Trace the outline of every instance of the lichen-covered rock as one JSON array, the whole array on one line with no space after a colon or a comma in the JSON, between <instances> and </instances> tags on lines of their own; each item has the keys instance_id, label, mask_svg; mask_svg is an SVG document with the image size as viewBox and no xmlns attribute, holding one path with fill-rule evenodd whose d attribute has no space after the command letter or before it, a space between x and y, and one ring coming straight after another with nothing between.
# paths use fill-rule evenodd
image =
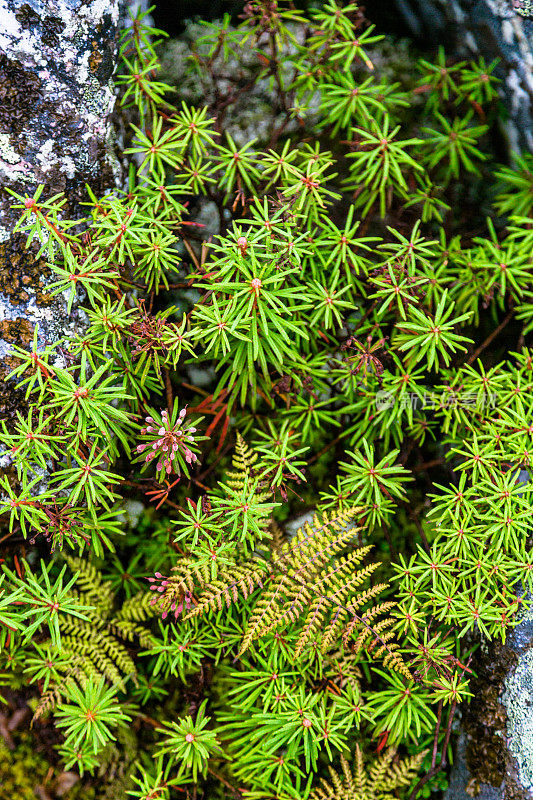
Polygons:
<instances>
[{"instance_id":1,"label":"lichen-covered rock","mask_svg":"<svg viewBox=\"0 0 533 800\"><path fill-rule=\"evenodd\" d=\"M40 184L44 184L43 198L64 191L67 201L64 213L73 219L83 214L80 203L86 196L86 183L98 194L115 184L122 172L114 150L112 115L116 99L112 79L116 63L120 9L117 0L0 0L0 382L0 417L9 417L22 400L12 386L3 384L3 377L13 366L10 362L11 345L25 346L32 340L35 326L39 322L39 345L53 341L66 334L77 320L68 317L62 298L51 298L46 289L50 270L42 259L36 261L33 252L24 250L24 239L12 233L19 212L12 209L13 199L8 190L31 195Z\"/></svg>"},{"instance_id":2,"label":"lichen-covered rock","mask_svg":"<svg viewBox=\"0 0 533 800\"><path fill-rule=\"evenodd\" d=\"M0 239L8 239L15 218L7 188L30 192L41 182L49 193L65 191L72 213L85 193L85 182L100 190L114 181L113 166L111 113L116 100L111 79L116 61L119 9L119 0L29 0L0 0L0 177L3 189L0 198Z\"/></svg>"},{"instance_id":3,"label":"lichen-covered rock","mask_svg":"<svg viewBox=\"0 0 533 800\"><path fill-rule=\"evenodd\" d=\"M531 800L533 796L533 607L525 612L505 644L482 642L471 665L475 672L471 687L474 697L471 703L463 709L462 732L458 743L454 767L445 800L468 800L473 796L480 800Z\"/></svg>"},{"instance_id":4,"label":"lichen-covered rock","mask_svg":"<svg viewBox=\"0 0 533 800\"><path fill-rule=\"evenodd\" d=\"M521 785L533 796L533 608L529 608L523 615L519 625L514 630L509 643L517 657L516 664L505 677L502 703L506 711L507 722L506 727L507 745L516 763L517 774Z\"/></svg>"}]
</instances>

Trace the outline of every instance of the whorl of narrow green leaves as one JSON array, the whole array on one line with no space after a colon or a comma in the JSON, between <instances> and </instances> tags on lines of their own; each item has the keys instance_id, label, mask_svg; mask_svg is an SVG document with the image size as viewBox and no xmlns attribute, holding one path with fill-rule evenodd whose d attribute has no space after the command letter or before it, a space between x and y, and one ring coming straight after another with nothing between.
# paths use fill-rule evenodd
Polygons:
<instances>
[{"instance_id":1,"label":"whorl of narrow green leaves","mask_svg":"<svg viewBox=\"0 0 533 800\"><path fill-rule=\"evenodd\" d=\"M131 721L131 717L126 714L116 700L116 690L112 687L106 689L103 677L97 683L92 677L87 680L83 689L74 683L66 683L63 690L68 702L55 711L58 727L64 729L65 741L65 746L88 751L97 754L113 737L112 729L121 724Z\"/></svg>"},{"instance_id":2,"label":"whorl of narrow green leaves","mask_svg":"<svg viewBox=\"0 0 533 800\"><path fill-rule=\"evenodd\" d=\"M19 617L24 623L23 639L29 640L43 626L47 627L49 632L52 643L55 647L60 648L61 640L59 617L71 615L80 619L87 620L86 612L92 609L79 602L71 590L76 580L76 574L71 578L69 582L63 585L63 578L66 568L65 564L53 582L50 577L52 565L47 566L42 560L40 566L40 573L32 571L28 564L24 562L24 576L20 577L4 565L3 570L8 578L8 586L14 587L15 591L10 596L10 603L23 606Z\"/></svg>"},{"instance_id":3,"label":"whorl of narrow green leaves","mask_svg":"<svg viewBox=\"0 0 533 800\"><path fill-rule=\"evenodd\" d=\"M209 757L221 752L216 732L207 728L211 718L206 715L207 699L201 705L194 720L191 716L185 717L178 722L167 722L160 730L162 737L156 755L162 755L169 754L173 762L178 766L180 772L191 772L193 781L197 781L198 774L204 774L207 769Z\"/></svg>"},{"instance_id":4,"label":"whorl of narrow green leaves","mask_svg":"<svg viewBox=\"0 0 533 800\"><path fill-rule=\"evenodd\" d=\"M448 366L451 360L450 353L454 353L458 350L467 350L461 342L470 342L471 340L454 332L454 328L460 323L470 318L471 314L466 313L450 320L455 303L448 300L448 293L445 289L432 319L416 307L410 306L409 315L407 321L396 324L399 332L395 340L400 351L408 351L410 364L415 364L424 359L428 369L434 368L438 369L441 362Z\"/></svg>"},{"instance_id":5,"label":"whorl of narrow green leaves","mask_svg":"<svg viewBox=\"0 0 533 800\"><path fill-rule=\"evenodd\" d=\"M372 118L368 129L360 128L352 129L354 151L349 153L350 163L350 175L346 182L347 188L357 190L356 206L361 208L363 217L367 214L376 201L379 201L379 210L382 218L390 204L391 195L395 193L406 199L408 191L405 173L409 170L416 172L422 170L421 164L408 152L408 148L422 144L422 140L415 138L400 140L396 138L401 126L392 127L389 116L385 116L381 125Z\"/></svg>"}]
</instances>

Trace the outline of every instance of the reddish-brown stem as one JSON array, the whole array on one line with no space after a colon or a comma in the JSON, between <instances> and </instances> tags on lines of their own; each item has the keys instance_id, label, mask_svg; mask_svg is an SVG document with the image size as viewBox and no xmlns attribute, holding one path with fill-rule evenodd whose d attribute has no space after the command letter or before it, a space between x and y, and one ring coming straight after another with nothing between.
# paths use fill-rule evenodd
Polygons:
<instances>
[{"instance_id":1,"label":"reddish-brown stem","mask_svg":"<svg viewBox=\"0 0 533 800\"><path fill-rule=\"evenodd\" d=\"M173 403L173 394L169 370L164 366L163 371L165 384L167 407L169 415L172 413Z\"/></svg>"},{"instance_id":2,"label":"reddish-brown stem","mask_svg":"<svg viewBox=\"0 0 533 800\"><path fill-rule=\"evenodd\" d=\"M469 366L474 363L474 362L481 353L496 337L506 326L514 315L514 307L504 319L474 352L470 357L467 362Z\"/></svg>"},{"instance_id":3,"label":"reddish-brown stem","mask_svg":"<svg viewBox=\"0 0 533 800\"><path fill-rule=\"evenodd\" d=\"M430 546L420 521L417 514L413 510L410 515L411 519L414 521L417 528L421 537L423 546L427 553L430 553Z\"/></svg>"},{"instance_id":4,"label":"reddish-brown stem","mask_svg":"<svg viewBox=\"0 0 533 800\"><path fill-rule=\"evenodd\" d=\"M443 700L439 700L437 711L437 720L433 745L432 759L432 763L431 768L435 768L436 764L438 747L438 739L440 730L442 715Z\"/></svg>"}]
</instances>

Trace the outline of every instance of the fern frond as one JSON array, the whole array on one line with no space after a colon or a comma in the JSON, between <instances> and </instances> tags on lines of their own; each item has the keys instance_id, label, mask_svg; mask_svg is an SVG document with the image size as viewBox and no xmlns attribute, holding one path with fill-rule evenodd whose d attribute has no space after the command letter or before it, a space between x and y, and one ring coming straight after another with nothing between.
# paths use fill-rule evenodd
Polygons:
<instances>
[{"instance_id":1,"label":"fern frond","mask_svg":"<svg viewBox=\"0 0 533 800\"><path fill-rule=\"evenodd\" d=\"M229 568L220 571L218 578L207 585L203 594L194 609L189 613L188 617L200 616L210 610L214 611L222 609L224 605L228 608L242 596L246 599L258 586L263 587L269 576L266 562L257 560L241 565L236 564Z\"/></svg>"},{"instance_id":2,"label":"fern frond","mask_svg":"<svg viewBox=\"0 0 533 800\"><path fill-rule=\"evenodd\" d=\"M362 793L366 790L367 780L367 775L364 766L363 754L361 748L356 744L355 774L354 779L356 790ZM352 781L352 773L349 767L348 761L341 755L341 761L344 774L347 778L348 786Z\"/></svg>"},{"instance_id":3,"label":"fern frond","mask_svg":"<svg viewBox=\"0 0 533 800\"><path fill-rule=\"evenodd\" d=\"M359 653L363 650L375 659L382 659L386 667L403 675L407 680L412 680L412 676L402 656L398 651L399 646L395 640L395 635L392 629L395 625L395 620L388 616L375 622L376 618L387 613L397 605L394 601L388 601L372 607L361 617L354 610L355 603L350 604L350 611L352 617L345 627L342 637L343 643L346 647L353 634L360 628L356 641L350 644L353 653ZM369 591L383 590L387 585L383 584L374 587ZM357 606L362 605L357 601Z\"/></svg>"},{"instance_id":4,"label":"fern frond","mask_svg":"<svg viewBox=\"0 0 533 800\"><path fill-rule=\"evenodd\" d=\"M207 563L202 563L198 564L192 557L183 557L172 570L173 574L169 580L169 583L174 584L179 591L183 593L185 591L192 593L196 587L202 587L211 581L211 566Z\"/></svg>"},{"instance_id":5,"label":"fern frond","mask_svg":"<svg viewBox=\"0 0 533 800\"><path fill-rule=\"evenodd\" d=\"M327 650L338 638L343 631L342 639L346 645L352 629L358 623L354 615L357 609L363 606L372 600L387 588L387 584L378 584L364 591L346 603L345 598L361 584L362 580L372 573L379 564L373 563L356 573L348 584L345 592L341 586L341 591L331 596L332 616L329 624L324 633L322 650Z\"/></svg>"},{"instance_id":6,"label":"fern frond","mask_svg":"<svg viewBox=\"0 0 533 800\"><path fill-rule=\"evenodd\" d=\"M332 646L342 631L345 645L354 632L359 632L354 651L359 652L368 640L375 640L381 644L390 664L397 665L401 659L389 642L390 637L380 635L391 623L376 619L396 604L387 602L371 606L362 617L356 610L368 604L387 588L387 584L379 584L360 592L360 588L380 565L374 562L355 570L370 552L369 546L354 549L346 554L359 529L350 525L359 509L350 508L331 513L315 514L311 523L306 522L291 539L272 551L270 563L255 556L241 564L236 563L221 570L215 580L205 581L195 607L187 616L194 617L229 606L241 596L246 598L259 586L263 589L248 621L239 653L245 652L253 641L284 625L295 622L306 614L294 655L299 656L308 645L321 639L321 649L324 653ZM178 564L177 570L181 576L180 587L193 591L192 568L188 557Z\"/></svg>"},{"instance_id":7,"label":"fern frond","mask_svg":"<svg viewBox=\"0 0 533 800\"><path fill-rule=\"evenodd\" d=\"M114 624L119 621L140 622L146 621L152 617L156 616L158 612L154 608L151 601L154 599L152 592L140 592L132 597L125 600L121 607L113 617Z\"/></svg>"},{"instance_id":8,"label":"fern frond","mask_svg":"<svg viewBox=\"0 0 533 800\"><path fill-rule=\"evenodd\" d=\"M103 675L112 683L117 685L123 690L126 686L121 674L128 676L135 674L135 667L132 660L124 649L114 643L111 637L99 637L96 642L90 639L82 640L78 637L65 636L65 648L81 657L80 666L87 674L97 677Z\"/></svg>"},{"instance_id":9,"label":"fern frond","mask_svg":"<svg viewBox=\"0 0 533 800\"><path fill-rule=\"evenodd\" d=\"M379 584L361 591L362 586L379 566L375 561L355 569L368 556L371 546L356 548L346 554L359 530L351 524L359 509L350 508L331 513L315 514L311 523L306 522L291 539L272 551L269 563L256 555L240 564L236 563L221 569L215 580L206 580L203 574L199 576L199 596L190 601L197 603L186 618L197 617L209 611L220 611L224 606L229 607L241 597L248 598L257 587L262 588L249 619L238 654L245 652L255 640L304 617L303 626L296 644L295 655L299 656L312 643L319 641L322 652L330 650L340 634L345 645L354 633L358 636L353 651L359 653L367 643L373 643L370 648L386 657L388 664L404 674L409 674L394 646L389 630L393 622L385 615L396 603L388 602L371 605L378 595L388 588L388 584ZM162 602L170 604L172 584L194 593L196 575L192 560L187 556L175 567L178 575L168 580ZM367 609L363 615L358 612L364 605Z\"/></svg>"},{"instance_id":10,"label":"fern frond","mask_svg":"<svg viewBox=\"0 0 533 800\"><path fill-rule=\"evenodd\" d=\"M341 774L329 766L330 782L322 779L321 785L312 791L309 800L393 800L397 795L397 790L411 784L419 770L426 753L425 751L413 757L397 760L395 748L389 748L369 765L365 766L362 749L356 744L353 770L346 758L341 754Z\"/></svg>"},{"instance_id":11,"label":"fern frond","mask_svg":"<svg viewBox=\"0 0 533 800\"><path fill-rule=\"evenodd\" d=\"M64 553L63 557L66 562L73 573L77 573L76 582L80 592L85 596L85 600L95 606L98 611L105 616L108 616L112 608L114 595L111 582L109 581L104 581L102 575L90 561L77 557L72 556Z\"/></svg>"},{"instance_id":12,"label":"fern frond","mask_svg":"<svg viewBox=\"0 0 533 800\"><path fill-rule=\"evenodd\" d=\"M139 625L135 622L127 620L119 620L117 623L113 622L109 624L109 629L112 633L129 642L137 640L142 648L147 648L151 647L152 641L149 630L141 625Z\"/></svg>"},{"instance_id":13,"label":"fern frond","mask_svg":"<svg viewBox=\"0 0 533 800\"><path fill-rule=\"evenodd\" d=\"M346 556L334 557L348 547L359 530L349 525L358 510L352 508L332 514L315 515L311 524L306 522L292 540L272 555L274 577L254 608L241 648L241 653L248 648L253 640L270 632L281 625L295 621L308 608L302 632L297 642L295 654L299 656L308 644L322 637L321 648L324 653L329 648L349 615L346 605L349 597L372 573L380 565L371 564L354 573L354 566L362 561L371 547L358 548ZM359 605L373 597L386 587L382 586L367 591L360 600Z\"/></svg>"},{"instance_id":14,"label":"fern frond","mask_svg":"<svg viewBox=\"0 0 533 800\"><path fill-rule=\"evenodd\" d=\"M62 669L62 681L51 685L38 704L34 719L45 714L61 701L64 686L70 681L78 682L82 688L90 676L99 681L102 677L124 691L127 678L132 678L136 682L136 670L134 662L123 642L138 640L143 647L149 647L151 643L148 629L139 623L158 613L150 604L154 596L149 592L142 592L126 601L114 616L110 616L115 600L110 582L103 580L101 574L90 562L66 555L65 559L70 567L77 575L76 581L77 589L70 589L68 593L82 604L94 606L86 615L87 619L81 619L73 615L59 615L58 622L61 632L61 653L69 669Z\"/></svg>"},{"instance_id":15,"label":"fern frond","mask_svg":"<svg viewBox=\"0 0 533 800\"><path fill-rule=\"evenodd\" d=\"M32 719L32 725L37 720L50 712L61 702L62 694L58 686L54 685L41 695L34 712Z\"/></svg>"}]
</instances>

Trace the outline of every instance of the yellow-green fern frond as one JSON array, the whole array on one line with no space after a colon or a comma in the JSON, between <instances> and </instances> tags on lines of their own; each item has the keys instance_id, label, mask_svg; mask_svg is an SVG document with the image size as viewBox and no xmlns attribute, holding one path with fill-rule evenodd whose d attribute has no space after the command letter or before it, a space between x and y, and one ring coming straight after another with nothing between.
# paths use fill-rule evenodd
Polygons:
<instances>
[{"instance_id":1,"label":"yellow-green fern frond","mask_svg":"<svg viewBox=\"0 0 533 800\"><path fill-rule=\"evenodd\" d=\"M125 600L121 607L113 617L115 623L119 621L139 622L143 622L155 616L159 613L154 607L152 602L154 598L153 593L149 592L140 592L132 597Z\"/></svg>"},{"instance_id":2,"label":"yellow-green fern frond","mask_svg":"<svg viewBox=\"0 0 533 800\"><path fill-rule=\"evenodd\" d=\"M359 570L354 569L368 554L370 547L357 548L347 555L341 555L351 544L359 529L350 525L358 510L351 508L332 514L315 515L311 523L306 522L293 538L272 555L273 576L254 608L242 643L241 652L247 649L253 640L268 633L282 625L295 621L307 611L302 631L296 645L296 655L300 655L308 645L321 639L321 649L325 652L331 647L351 615L348 603L357 604L352 595L370 576L379 564L370 564ZM370 600L384 588L374 588L358 596L365 601Z\"/></svg>"},{"instance_id":3,"label":"yellow-green fern frond","mask_svg":"<svg viewBox=\"0 0 533 800\"><path fill-rule=\"evenodd\" d=\"M183 558L177 568L178 576L167 580L163 603L173 602L168 586L175 580L181 592L187 589L191 594L190 601L194 606L187 617L199 616L209 611L217 611L229 606L241 597L246 598L260 586L261 591L248 621L241 645L240 654L247 650L253 641L289 624L302 620L303 624L295 648L295 656L319 642L323 654L334 647L339 637L358 654L365 646L386 659L386 665L410 677L409 671L398 652L391 629L394 621L387 614L395 604L391 602L376 604L375 600L389 585L380 584L364 589L363 585L369 580L379 563L364 563L372 547L352 547L359 530L352 523L358 512L358 508L347 508L331 513L315 514L311 522L306 522L292 539L284 541L271 552L270 562L256 554L242 563L223 567L215 580L207 580L202 576L194 575L191 559ZM355 645L350 641L356 636Z\"/></svg>"},{"instance_id":4,"label":"yellow-green fern frond","mask_svg":"<svg viewBox=\"0 0 533 800\"><path fill-rule=\"evenodd\" d=\"M231 488L241 492L243 488L247 478L252 478L254 473L254 466L258 459L258 454L250 447L246 443L242 436L237 431L236 438L236 444L234 453L232 457L232 469L226 472L225 481Z\"/></svg>"},{"instance_id":5,"label":"yellow-green fern frond","mask_svg":"<svg viewBox=\"0 0 533 800\"><path fill-rule=\"evenodd\" d=\"M83 604L93 606L85 619L63 614L57 621L61 630L61 654L69 669L62 669L61 680L51 685L38 704L34 718L47 713L60 701L66 684L71 680L83 686L89 676L98 679L104 677L107 681L123 690L129 677L136 681L136 670L134 662L124 643L136 640L144 647L150 644L149 631L139 623L158 613L150 604L154 595L146 591L126 601L114 615L115 598L110 581L104 581L99 571L88 561L66 555L65 559L71 569L77 573L75 587L68 592Z\"/></svg>"},{"instance_id":6,"label":"yellow-green fern frond","mask_svg":"<svg viewBox=\"0 0 533 800\"><path fill-rule=\"evenodd\" d=\"M90 603L95 606L99 613L107 616L110 612L112 607L114 595L112 585L110 581L104 581L102 575L90 561L65 554L63 556L69 567L73 573L77 573L76 584L79 590L84 596L85 601Z\"/></svg>"},{"instance_id":7,"label":"yellow-green fern frond","mask_svg":"<svg viewBox=\"0 0 533 800\"><path fill-rule=\"evenodd\" d=\"M152 639L149 630L143 626L132 621L124 620L120 620L109 624L110 631L122 639L129 642L137 641L142 648L149 648L152 643Z\"/></svg>"},{"instance_id":8,"label":"yellow-green fern frond","mask_svg":"<svg viewBox=\"0 0 533 800\"><path fill-rule=\"evenodd\" d=\"M228 569L221 570L217 579L206 586L194 609L190 612L189 617L198 616L210 610L214 611L219 610L225 606L229 607L241 597L247 598L258 586L263 586L265 581L269 579L268 564L257 560L243 565L234 565Z\"/></svg>"},{"instance_id":9,"label":"yellow-green fern frond","mask_svg":"<svg viewBox=\"0 0 533 800\"><path fill-rule=\"evenodd\" d=\"M341 774L329 766L330 782L323 779L320 786L312 791L309 800L396 800L399 796L398 791L409 786L415 779L425 755L425 751L411 758L399 759L394 748L387 749L384 754L373 760L369 765L365 763L361 749L356 745L353 768L345 757L341 755Z\"/></svg>"}]
</instances>

